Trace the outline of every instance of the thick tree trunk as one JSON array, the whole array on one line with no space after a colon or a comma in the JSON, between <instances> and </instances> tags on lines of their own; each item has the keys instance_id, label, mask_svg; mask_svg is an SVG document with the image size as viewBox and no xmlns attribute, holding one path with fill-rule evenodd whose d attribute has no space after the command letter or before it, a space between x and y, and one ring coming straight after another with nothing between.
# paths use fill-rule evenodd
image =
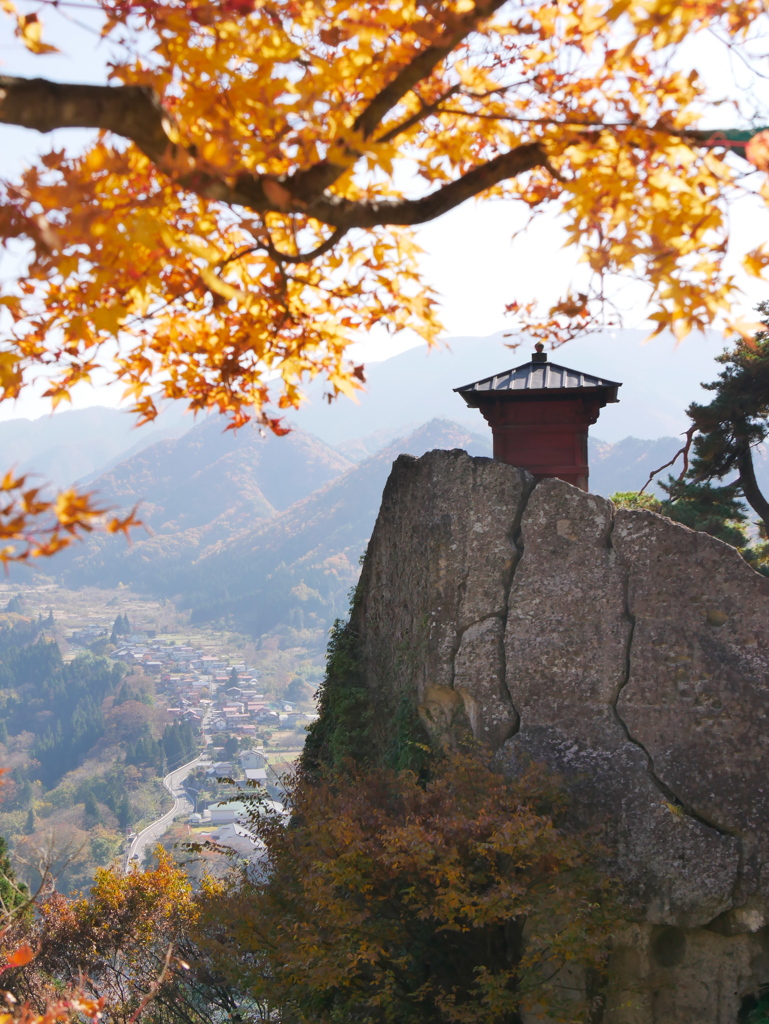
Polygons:
<instances>
[{"instance_id":1,"label":"thick tree trunk","mask_svg":"<svg viewBox=\"0 0 769 1024\"><path fill-rule=\"evenodd\" d=\"M748 446L738 460L739 475L739 484L747 501L763 522L769 535L769 503L761 491L756 480L751 448Z\"/></svg>"}]
</instances>

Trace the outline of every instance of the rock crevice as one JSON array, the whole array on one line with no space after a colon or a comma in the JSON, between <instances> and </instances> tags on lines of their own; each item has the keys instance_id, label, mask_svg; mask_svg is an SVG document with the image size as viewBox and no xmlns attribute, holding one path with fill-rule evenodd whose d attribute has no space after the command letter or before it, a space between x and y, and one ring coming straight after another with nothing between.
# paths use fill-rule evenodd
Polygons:
<instances>
[{"instance_id":1,"label":"rock crevice","mask_svg":"<svg viewBox=\"0 0 769 1024\"><path fill-rule=\"evenodd\" d=\"M622 693L630 681L631 673L633 641L636 624L635 619L630 609L628 594L629 588L629 573L624 590L625 603L624 608L629 626L625 655L625 667L622 680L610 705L618 723L628 741L639 749L646 759L648 773L654 785L669 804L693 820L725 836L729 836L737 840L738 849L740 845L737 833L726 828L714 821L707 820L693 808L687 805L676 792L661 779L656 771L652 754L632 732L620 714L618 706ZM734 883L735 888L739 883L740 871L738 866Z\"/></svg>"}]
</instances>

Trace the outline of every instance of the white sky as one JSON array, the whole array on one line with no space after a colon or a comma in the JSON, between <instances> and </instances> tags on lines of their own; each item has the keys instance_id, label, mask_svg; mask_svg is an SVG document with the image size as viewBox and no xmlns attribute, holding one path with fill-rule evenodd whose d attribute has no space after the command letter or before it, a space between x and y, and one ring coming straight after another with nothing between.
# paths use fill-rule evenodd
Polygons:
<instances>
[{"instance_id":1,"label":"white sky","mask_svg":"<svg viewBox=\"0 0 769 1024\"><path fill-rule=\"evenodd\" d=\"M512 242L512 235L525 224L526 211L514 204L497 202L482 204L471 202L419 230L419 241L424 249L423 266L426 278L442 295L442 317L449 336L485 336L511 327L502 313L507 302L535 298L546 302L562 295L575 275L574 255L562 248L563 237L552 217L543 216L527 234ZM62 55L31 56L14 40L10 18L0 19L0 69L2 73L95 83L105 80L104 63L109 54L97 37L72 26L60 15L46 7L41 14L46 25L45 38L63 49ZM77 146L89 133L68 130L45 136L18 128L0 126L0 174L10 176L50 146ZM746 199L735 207L733 217L733 253L740 255L769 238L769 212L763 206ZM401 335L394 338L373 336L354 348L353 357L365 360L380 360L419 343L418 339ZM752 307L769 293L767 286L741 272L736 258L732 267L744 292L739 313L752 320ZM716 49L699 42L697 54L701 72L716 84L726 81L731 73ZM645 318L642 292L635 286L622 289L618 294L626 310L624 327L643 327ZM14 403L0 404L0 420L22 416L35 417L49 412L47 402L30 395ZM120 404L119 391L97 387L81 389L76 395L75 406ZM675 345L666 348L666 362L675 368ZM686 404L690 381L682 380L682 406ZM10 270L7 260L0 264L0 276ZM699 344L694 338L682 343L687 346Z\"/></svg>"}]
</instances>

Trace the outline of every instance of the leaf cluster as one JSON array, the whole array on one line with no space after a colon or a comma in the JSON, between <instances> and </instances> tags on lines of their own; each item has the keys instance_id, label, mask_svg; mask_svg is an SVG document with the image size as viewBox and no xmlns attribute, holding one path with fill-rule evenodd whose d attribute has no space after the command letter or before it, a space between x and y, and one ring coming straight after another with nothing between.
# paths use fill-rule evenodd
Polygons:
<instances>
[{"instance_id":1,"label":"leaf cluster","mask_svg":"<svg viewBox=\"0 0 769 1024\"><path fill-rule=\"evenodd\" d=\"M695 127L716 104L681 48L700 33L747 60L765 14L762 0L689 0L683 5L651 0L543 0L517 5L495 0L318 0L314 1L94 0L104 17L104 40L114 48L110 86L89 86L4 77L0 121L45 131L68 125L100 129L98 139L78 156L54 149L0 188L0 239L29 243L18 280L0 299L8 327L0 353L0 400L15 399L44 366L54 407L100 373L123 386L140 421L154 419L160 399L182 400L193 410L218 409L236 427L253 418L280 434L280 412L300 405L304 382L321 374L330 396L353 395L364 383L364 370L349 358L349 345L373 329L412 331L431 345L441 333L436 293L423 276L413 229L473 198L518 201L533 215L549 206L560 214L569 241L592 275L588 292L567 295L548 311L538 329L555 342L593 323L605 299L604 280L617 274L648 284L651 321L681 337L728 311L737 286L725 267L731 200L753 187L726 157L736 151L763 167L761 145ZM8 503L0 508L0 537L12 542L0 557L24 559L52 553L95 525L101 512L88 497L68 493L49 503L19 477L3 484ZM50 52L38 14L19 15L11 0L2 1L22 44L35 54ZM748 271L761 275L769 256L760 248L744 258ZM113 531L136 525L132 516L109 521Z\"/></svg>"},{"instance_id":2,"label":"leaf cluster","mask_svg":"<svg viewBox=\"0 0 769 1024\"><path fill-rule=\"evenodd\" d=\"M74 990L98 1004L104 1020L129 1024L139 1018L159 1024L207 1024L225 1007L214 988L202 979L200 965L190 964L196 953L189 937L199 912L185 870L174 863L161 846L156 849L157 867L143 872L135 869L126 874L112 869L99 869L89 894L70 900L54 894L40 900L37 918L26 937L36 954L6 978L6 985L17 998L42 1011L61 988Z\"/></svg>"}]
</instances>

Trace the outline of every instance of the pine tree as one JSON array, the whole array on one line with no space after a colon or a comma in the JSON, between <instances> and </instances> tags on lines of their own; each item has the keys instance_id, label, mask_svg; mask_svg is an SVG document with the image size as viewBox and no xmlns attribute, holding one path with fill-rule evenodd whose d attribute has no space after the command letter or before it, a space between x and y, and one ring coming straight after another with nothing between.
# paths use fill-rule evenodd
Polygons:
<instances>
[{"instance_id":1,"label":"pine tree","mask_svg":"<svg viewBox=\"0 0 769 1024\"><path fill-rule=\"evenodd\" d=\"M24 828L24 832L26 835L30 835L34 833L36 828L36 817L34 809L30 808L28 812L26 822Z\"/></svg>"},{"instance_id":2,"label":"pine tree","mask_svg":"<svg viewBox=\"0 0 769 1024\"><path fill-rule=\"evenodd\" d=\"M751 341L739 339L733 349L724 351L717 359L725 367L716 381L702 385L715 396L707 406L693 403L687 412L698 432L693 443L694 455L689 476L695 482L718 481L737 473L735 486L765 524L769 528L769 501L762 493L756 480L752 449L769 437L769 330L758 332ZM757 306L762 322L769 328L769 300Z\"/></svg>"},{"instance_id":3,"label":"pine tree","mask_svg":"<svg viewBox=\"0 0 769 1024\"><path fill-rule=\"evenodd\" d=\"M86 818L95 823L101 820L101 814L95 797L92 792L88 792L84 801L84 813Z\"/></svg>"},{"instance_id":4,"label":"pine tree","mask_svg":"<svg viewBox=\"0 0 769 1024\"><path fill-rule=\"evenodd\" d=\"M131 812L129 800L127 794L123 794L123 795L117 806L115 813L119 823L122 828L128 827L131 819Z\"/></svg>"},{"instance_id":5,"label":"pine tree","mask_svg":"<svg viewBox=\"0 0 769 1024\"><path fill-rule=\"evenodd\" d=\"M740 549L747 547L750 541L745 529L748 518L744 504L739 499L740 491L738 483L716 486L706 481L698 481L697 469L694 465L682 480L670 477L667 483L659 484L669 497L661 503L661 513L693 529L708 533Z\"/></svg>"},{"instance_id":6,"label":"pine tree","mask_svg":"<svg viewBox=\"0 0 769 1024\"><path fill-rule=\"evenodd\" d=\"M9 600L6 606L5 610L10 613L21 614L22 610L22 605L20 597L17 595L13 595Z\"/></svg>"}]
</instances>

